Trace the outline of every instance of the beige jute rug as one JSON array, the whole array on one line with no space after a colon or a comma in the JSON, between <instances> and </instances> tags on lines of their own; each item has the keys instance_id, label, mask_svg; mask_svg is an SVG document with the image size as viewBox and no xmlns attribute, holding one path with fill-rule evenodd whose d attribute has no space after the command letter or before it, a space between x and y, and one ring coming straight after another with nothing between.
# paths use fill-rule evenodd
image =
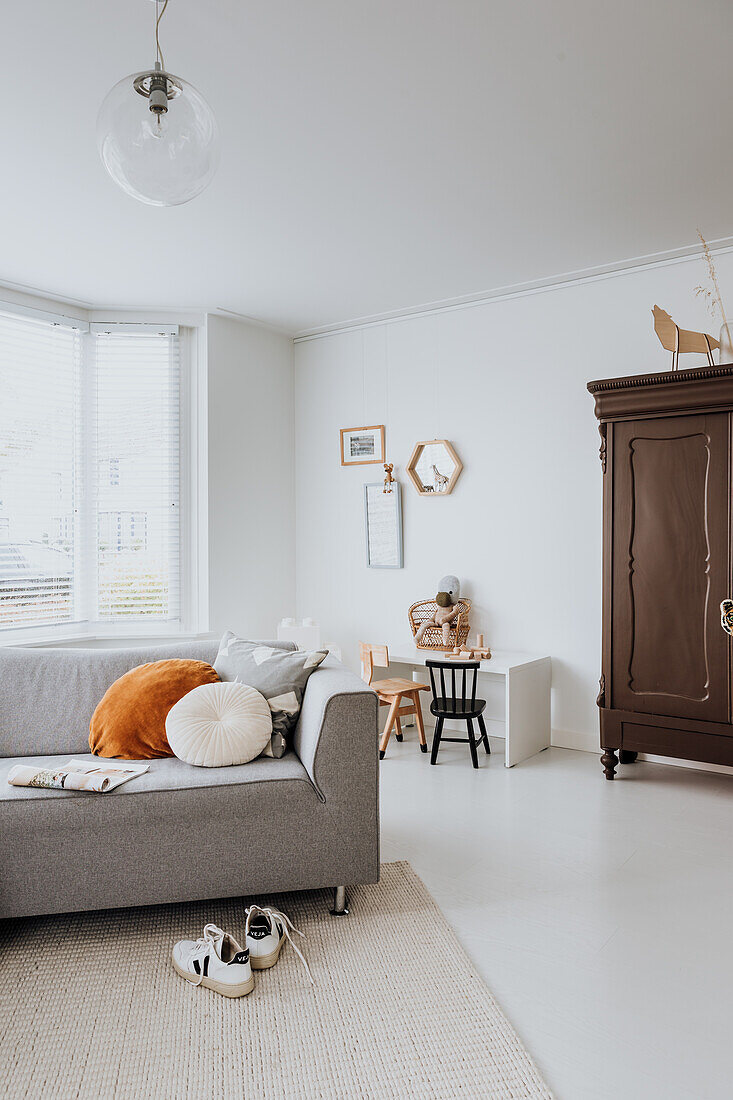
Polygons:
<instances>
[{"instance_id":1,"label":"beige jute rug","mask_svg":"<svg viewBox=\"0 0 733 1100\"><path fill-rule=\"evenodd\" d=\"M287 946L275 968L258 974L254 993L236 1000L188 984L173 972L169 956L174 940L201 936L205 922L213 921L242 941L245 898L0 922L0 1093L3 1097L162 1100L225 1098L412 1098L488 1097L507 1100L551 1097L524 1047L476 972L423 883L405 862L383 865L381 883L350 891L350 917L330 917L326 891L281 895L271 898L308 937L302 942L316 982L312 987L294 952Z\"/></svg>"}]
</instances>

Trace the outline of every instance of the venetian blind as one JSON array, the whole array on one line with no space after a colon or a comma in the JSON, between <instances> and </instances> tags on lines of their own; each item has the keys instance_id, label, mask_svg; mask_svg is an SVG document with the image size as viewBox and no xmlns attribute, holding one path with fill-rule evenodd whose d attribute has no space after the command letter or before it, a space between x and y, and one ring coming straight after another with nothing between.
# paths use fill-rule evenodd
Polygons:
<instances>
[{"instance_id":1,"label":"venetian blind","mask_svg":"<svg viewBox=\"0 0 733 1100\"><path fill-rule=\"evenodd\" d=\"M65 624L107 623L106 631L136 623L181 622L180 451L180 352L176 328L159 332L144 325L88 334L68 323L0 312L0 631L59 627Z\"/></svg>"},{"instance_id":2,"label":"venetian blind","mask_svg":"<svg viewBox=\"0 0 733 1100\"><path fill-rule=\"evenodd\" d=\"M79 604L79 491L81 334L74 328L21 316L0 314L0 629L72 622L82 613Z\"/></svg>"},{"instance_id":3,"label":"venetian blind","mask_svg":"<svg viewBox=\"0 0 733 1100\"><path fill-rule=\"evenodd\" d=\"M93 460L95 479L97 613L100 620L177 620L180 616L180 375L179 336L171 334L121 335L104 333L93 337L95 344L95 376Z\"/></svg>"}]
</instances>

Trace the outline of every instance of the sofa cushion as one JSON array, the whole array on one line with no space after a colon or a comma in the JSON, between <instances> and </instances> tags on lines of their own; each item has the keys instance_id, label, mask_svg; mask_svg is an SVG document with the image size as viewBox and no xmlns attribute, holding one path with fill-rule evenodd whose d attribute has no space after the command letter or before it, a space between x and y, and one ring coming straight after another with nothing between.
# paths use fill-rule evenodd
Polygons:
<instances>
[{"instance_id":1,"label":"sofa cushion","mask_svg":"<svg viewBox=\"0 0 733 1100\"><path fill-rule=\"evenodd\" d=\"M223 767L247 763L260 755L270 740L272 729L272 718L268 704L259 691L241 684L217 682L203 685L188 693L171 708L166 719L166 732L169 745L176 756L191 765L206 767Z\"/></svg>"},{"instance_id":2,"label":"sofa cushion","mask_svg":"<svg viewBox=\"0 0 733 1100\"><path fill-rule=\"evenodd\" d=\"M194 659L212 663L217 654L218 642L204 639L153 646L120 648L24 648L0 647L0 757L40 754L82 754L88 751L89 724L95 708L110 685L131 668L150 662L170 658ZM294 650L293 643L271 641L263 644Z\"/></svg>"},{"instance_id":3,"label":"sofa cushion","mask_svg":"<svg viewBox=\"0 0 733 1100\"><path fill-rule=\"evenodd\" d=\"M148 771L112 791L102 794L80 791L65 791L40 788L11 786L6 779L13 765L21 764L54 770L68 761L68 754L0 759L0 803L8 802L82 798L88 800L110 799L122 796L141 796L164 792L277 781L301 780L313 789L307 773L295 752L288 752L281 760L275 760L262 756L247 764L218 768L195 768L173 756L150 760ZM76 754L76 758L92 762L98 759L93 754Z\"/></svg>"},{"instance_id":4,"label":"sofa cushion","mask_svg":"<svg viewBox=\"0 0 733 1100\"><path fill-rule=\"evenodd\" d=\"M228 630L222 638L214 666L221 680L238 682L256 689L266 698L272 712L273 727L270 747L265 749L266 754L276 757L283 755L289 745L298 719L307 682L310 676L328 656L327 650L311 652L284 652L264 644L243 640Z\"/></svg>"},{"instance_id":5,"label":"sofa cushion","mask_svg":"<svg viewBox=\"0 0 733 1100\"><path fill-rule=\"evenodd\" d=\"M128 671L111 685L95 709L90 725L89 748L97 756L130 760L149 759L173 755L166 735L166 719L171 708L188 693L202 685L217 682L219 678L212 666L205 662L181 659L173 659L144 664Z\"/></svg>"},{"instance_id":6,"label":"sofa cushion","mask_svg":"<svg viewBox=\"0 0 733 1100\"><path fill-rule=\"evenodd\" d=\"M174 757L151 760L149 772L105 794L14 788L6 781L7 768L20 761L54 769L69 756L0 761L0 913L2 917L130 905L158 904L186 900L309 888L348 880L356 872L347 833L332 822L295 753L277 761L261 757L249 764L221 769L193 768ZM295 831L308 841L293 846Z\"/></svg>"}]
</instances>

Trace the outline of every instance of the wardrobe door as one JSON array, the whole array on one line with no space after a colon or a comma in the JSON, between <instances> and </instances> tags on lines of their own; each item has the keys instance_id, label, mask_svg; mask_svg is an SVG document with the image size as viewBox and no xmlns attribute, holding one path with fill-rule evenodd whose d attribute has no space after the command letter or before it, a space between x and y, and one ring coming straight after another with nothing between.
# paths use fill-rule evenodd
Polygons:
<instances>
[{"instance_id":1,"label":"wardrobe door","mask_svg":"<svg viewBox=\"0 0 733 1100\"><path fill-rule=\"evenodd\" d=\"M729 722L729 639L720 626L719 602L729 594L730 488L729 414L717 413L710 415L670 417L615 423L613 431L613 585L611 706L620 709L720 722Z\"/></svg>"}]
</instances>

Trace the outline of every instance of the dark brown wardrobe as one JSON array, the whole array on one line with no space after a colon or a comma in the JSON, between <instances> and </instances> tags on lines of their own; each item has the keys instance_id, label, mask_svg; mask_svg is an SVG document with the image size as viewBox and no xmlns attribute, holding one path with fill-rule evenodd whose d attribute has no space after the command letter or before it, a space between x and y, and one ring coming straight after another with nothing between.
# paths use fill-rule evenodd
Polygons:
<instances>
[{"instance_id":1,"label":"dark brown wardrobe","mask_svg":"<svg viewBox=\"0 0 733 1100\"><path fill-rule=\"evenodd\" d=\"M589 382L601 435L600 457L603 473L603 588L602 671L599 696L602 760L606 778L612 780L618 763L633 763L638 752L733 765L733 716L731 712L731 639L721 626L720 603L733 594L731 517L733 401L733 365Z\"/></svg>"}]
</instances>

